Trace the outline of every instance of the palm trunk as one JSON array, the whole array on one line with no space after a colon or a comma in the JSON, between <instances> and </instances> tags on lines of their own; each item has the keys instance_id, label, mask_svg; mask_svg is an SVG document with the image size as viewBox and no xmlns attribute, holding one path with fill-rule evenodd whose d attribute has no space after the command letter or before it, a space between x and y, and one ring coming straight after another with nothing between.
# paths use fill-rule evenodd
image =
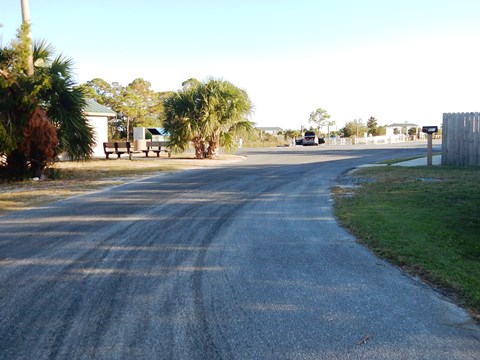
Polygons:
<instances>
[{"instance_id":1,"label":"palm trunk","mask_svg":"<svg viewBox=\"0 0 480 360\"><path fill-rule=\"evenodd\" d=\"M33 76L34 74L33 50L32 44L32 40L31 29L29 29L28 33L28 37L30 40L30 45L28 57L28 64L27 75L29 76ZM28 0L21 0L22 17L22 21L30 26L30 22L29 7Z\"/></svg>"},{"instance_id":2,"label":"palm trunk","mask_svg":"<svg viewBox=\"0 0 480 360\"><path fill-rule=\"evenodd\" d=\"M198 159L204 159L206 155L205 146L205 144L203 140L199 137L195 137L193 140L193 143L195 151L195 157Z\"/></svg>"},{"instance_id":3,"label":"palm trunk","mask_svg":"<svg viewBox=\"0 0 480 360\"><path fill-rule=\"evenodd\" d=\"M211 159L215 158L218 154L219 142L219 132L215 132L212 136L209 142L208 152L207 157Z\"/></svg>"}]
</instances>

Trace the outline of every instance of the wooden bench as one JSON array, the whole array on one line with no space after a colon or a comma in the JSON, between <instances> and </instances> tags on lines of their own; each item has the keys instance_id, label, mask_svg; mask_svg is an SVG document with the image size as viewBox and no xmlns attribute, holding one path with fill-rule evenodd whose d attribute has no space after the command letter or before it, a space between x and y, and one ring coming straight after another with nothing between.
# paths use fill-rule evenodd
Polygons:
<instances>
[{"instance_id":1,"label":"wooden bench","mask_svg":"<svg viewBox=\"0 0 480 360\"><path fill-rule=\"evenodd\" d=\"M169 147L168 148L169 142L167 141L149 141L146 143L147 149L142 150L142 152L144 152L147 158L149 156L149 152L151 151L157 154L157 158L158 157L160 156L160 152L163 151L167 153L170 158L171 154Z\"/></svg>"},{"instance_id":2,"label":"wooden bench","mask_svg":"<svg viewBox=\"0 0 480 360\"><path fill-rule=\"evenodd\" d=\"M122 154L128 153L130 160L132 156L132 155L130 142L104 142L103 144L104 152L106 156L106 159L109 159L109 155L112 154L116 154L118 159L119 158L120 158Z\"/></svg>"}]
</instances>

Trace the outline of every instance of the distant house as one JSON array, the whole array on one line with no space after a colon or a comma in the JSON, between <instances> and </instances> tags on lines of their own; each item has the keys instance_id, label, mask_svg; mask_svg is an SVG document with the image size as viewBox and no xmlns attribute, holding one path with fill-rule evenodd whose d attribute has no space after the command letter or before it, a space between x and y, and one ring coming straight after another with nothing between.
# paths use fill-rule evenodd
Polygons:
<instances>
[{"instance_id":1,"label":"distant house","mask_svg":"<svg viewBox=\"0 0 480 360\"><path fill-rule=\"evenodd\" d=\"M116 117L117 113L105 106L98 103L92 99L86 99L86 105L84 109L84 114L87 121L89 125L93 128L94 134L95 144L93 148L93 157L104 157L103 142L108 142L108 118Z\"/></svg>"},{"instance_id":2,"label":"distant house","mask_svg":"<svg viewBox=\"0 0 480 360\"><path fill-rule=\"evenodd\" d=\"M386 126L386 135L393 135L395 130L396 128L400 134L408 134L408 130L412 128L419 128L419 125L412 123L405 122L403 123L394 123Z\"/></svg>"}]
</instances>

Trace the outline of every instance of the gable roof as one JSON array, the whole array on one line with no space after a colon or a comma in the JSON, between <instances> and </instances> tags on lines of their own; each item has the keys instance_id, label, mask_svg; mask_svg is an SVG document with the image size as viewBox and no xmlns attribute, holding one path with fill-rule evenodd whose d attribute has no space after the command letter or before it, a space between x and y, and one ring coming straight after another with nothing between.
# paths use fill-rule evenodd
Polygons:
<instances>
[{"instance_id":1,"label":"gable roof","mask_svg":"<svg viewBox=\"0 0 480 360\"><path fill-rule=\"evenodd\" d=\"M406 123L394 123L390 125L387 125L387 127L419 127L419 125L411 123L404 122Z\"/></svg>"},{"instance_id":2,"label":"gable roof","mask_svg":"<svg viewBox=\"0 0 480 360\"><path fill-rule=\"evenodd\" d=\"M107 107L96 102L95 100L91 99L86 99L86 105L83 111L84 111L85 115L90 116L99 116L114 117L117 115L116 112Z\"/></svg>"},{"instance_id":3,"label":"gable roof","mask_svg":"<svg viewBox=\"0 0 480 360\"><path fill-rule=\"evenodd\" d=\"M274 131L278 132L279 131L283 131L283 129L279 127L255 127L259 130L264 131Z\"/></svg>"}]
</instances>

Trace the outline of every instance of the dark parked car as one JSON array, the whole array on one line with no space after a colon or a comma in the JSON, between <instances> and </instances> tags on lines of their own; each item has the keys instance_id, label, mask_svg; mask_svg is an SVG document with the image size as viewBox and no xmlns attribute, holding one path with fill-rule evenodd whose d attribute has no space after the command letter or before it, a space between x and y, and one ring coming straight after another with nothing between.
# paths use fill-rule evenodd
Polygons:
<instances>
[{"instance_id":1,"label":"dark parked car","mask_svg":"<svg viewBox=\"0 0 480 360\"><path fill-rule=\"evenodd\" d=\"M303 138L303 146L310 145L318 145L318 139L314 131L306 131Z\"/></svg>"}]
</instances>

